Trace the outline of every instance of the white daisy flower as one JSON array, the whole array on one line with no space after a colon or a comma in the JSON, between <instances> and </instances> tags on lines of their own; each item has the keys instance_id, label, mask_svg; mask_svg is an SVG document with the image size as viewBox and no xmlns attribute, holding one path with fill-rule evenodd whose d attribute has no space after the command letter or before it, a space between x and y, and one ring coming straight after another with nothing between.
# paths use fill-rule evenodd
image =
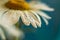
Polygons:
<instances>
[{"instance_id":1,"label":"white daisy flower","mask_svg":"<svg viewBox=\"0 0 60 40\"><path fill-rule=\"evenodd\" d=\"M21 18L23 23L28 26L29 26L31 23L33 27L36 28L38 27L36 26L41 27L42 22L40 17L42 17L46 24L47 26L48 24L48 20L46 19L50 19L52 18L45 13L40 10L53 11L54 11L54 9L49 7L49 6L46 5L46 4L34 1L32 1L28 3L24 0L0 0L0 26L1 24L3 28L10 34L14 36L15 36L19 37L21 33L22 35L23 33L19 31L21 30L16 29L15 25L13 24L16 24L19 20L19 18Z\"/></svg>"}]
</instances>

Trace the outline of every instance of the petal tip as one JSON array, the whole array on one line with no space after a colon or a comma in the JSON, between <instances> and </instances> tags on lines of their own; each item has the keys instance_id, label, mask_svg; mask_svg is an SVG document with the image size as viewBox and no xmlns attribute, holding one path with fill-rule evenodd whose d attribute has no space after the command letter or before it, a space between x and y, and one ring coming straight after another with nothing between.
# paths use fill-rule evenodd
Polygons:
<instances>
[{"instance_id":1,"label":"petal tip","mask_svg":"<svg viewBox=\"0 0 60 40\"><path fill-rule=\"evenodd\" d=\"M51 8L50 11L54 11L54 8Z\"/></svg>"}]
</instances>

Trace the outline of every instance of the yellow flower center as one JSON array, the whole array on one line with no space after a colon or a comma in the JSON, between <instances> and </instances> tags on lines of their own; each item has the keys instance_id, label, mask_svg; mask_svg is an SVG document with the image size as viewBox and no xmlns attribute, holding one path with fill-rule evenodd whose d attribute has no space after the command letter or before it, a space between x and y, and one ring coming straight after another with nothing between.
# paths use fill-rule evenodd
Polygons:
<instances>
[{"instance_id":1,"label":"yellow flower center","mask_svg":"<svg viewBox=\"0 0 60 40\"><path fill-rule=\"evenodd\" d=\"M7 7L7 8L17 10L29 10L30 8L29 4L23 0L11 0L9 1L4 5Z\"/></svg>"}]
</instances>

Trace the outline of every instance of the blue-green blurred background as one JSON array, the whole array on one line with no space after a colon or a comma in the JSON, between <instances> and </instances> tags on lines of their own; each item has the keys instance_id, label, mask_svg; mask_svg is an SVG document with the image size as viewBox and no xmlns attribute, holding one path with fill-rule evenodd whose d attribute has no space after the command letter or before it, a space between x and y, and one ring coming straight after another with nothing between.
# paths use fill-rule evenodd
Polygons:
<instances>
[{"instance_id":1,"label":"blue-green blurred background","mask_svg":"<svg viewBox=\"0 0 60 40\"><path fill-rule=\"evenodd\" d=\"M21 30L22 28L25 34L25 38L22 40L60 40L60 0L39 0L45 3L51 7L55 9L55 11L53 12L49 12L43 11L45 12L53 18L50 20L49 21L49 25L46 26L43 20L42 21L43 23L41 28L36 28L38 29L33 28L32 25L31 25L27 27L24 25L22 25ZM30 0L26 0L28 1Z\"/></svg>"}]
</instances>

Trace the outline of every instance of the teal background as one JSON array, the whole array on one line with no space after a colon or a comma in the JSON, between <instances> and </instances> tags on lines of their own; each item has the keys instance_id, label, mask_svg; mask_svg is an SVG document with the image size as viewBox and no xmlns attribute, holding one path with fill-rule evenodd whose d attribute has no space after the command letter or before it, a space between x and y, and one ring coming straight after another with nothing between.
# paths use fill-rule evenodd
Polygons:
<instances>
[{"instance_id":1,"label":"teal background","mask_svg":"<svg viewBox=\"0 0 60 40\"><path fill-rule=\"evenodd\" d=\"M22 40L60 40L60 0L40 0L45 3L51 7L55 9L55 11L54 12L50 12L44 11L45 12L53 18L50 20L49 21L49 25L46 26L43 20L42 19L43 24L42 22L42 26L43 27L39 28L36 29L31 26L33 25L28 26L28 27L24 25L22 25L21 30L22 28L25 34L25 38ZM28 1L30 0L26 0Z\"/></svg>"}]
</instances>

